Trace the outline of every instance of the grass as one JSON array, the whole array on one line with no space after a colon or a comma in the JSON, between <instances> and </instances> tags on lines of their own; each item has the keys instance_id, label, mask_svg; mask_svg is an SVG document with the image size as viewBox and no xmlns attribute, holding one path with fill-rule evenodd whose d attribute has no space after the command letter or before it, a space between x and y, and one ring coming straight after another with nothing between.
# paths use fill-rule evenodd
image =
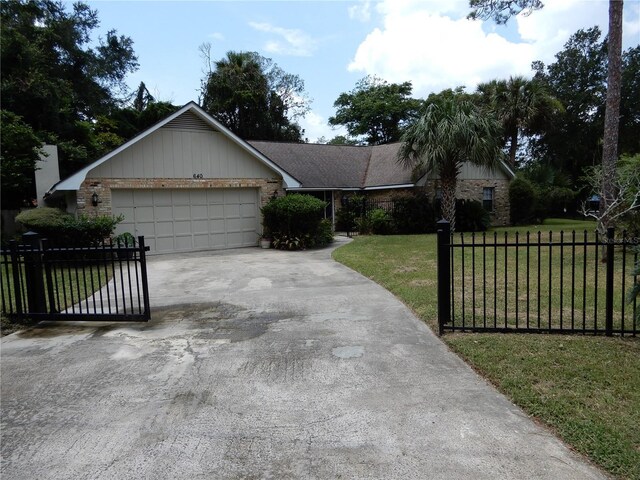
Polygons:
<instances>
[{"instance_id":1,"label":"grass","mask_svg":"<svg viewBox=\"0 0 640 480\"><path fill-rule=\"evenodd\" d=\"M62 311L75 305L89 297L105 285L112 278L112 271L102 265L92 265L83 267L57 267L52 269L53 297L46 296L47 308ZM12 265L3 262L0 266L0 277L2 281L1 293L3 302L11 302L11 309L15 309L14 299L14 282ZM2 315L0 322L2 336L15 332L35 323L30 319L19 319L15 317ZM26 291L24 270L21 275L22 283L21 287L22 293Z\"/></svg>"},{"instance_id":2,"label":"grass","mask_svg":"<svg viewBox=\"0 0 640 480\"><path fill-rule=\"evenodd\" d=\"M528 413L543 422L567 443L618 478L640 480L640 340L586 336L507 334L465 334L444 334L443 340L475 369ZM437 332L436 235L410 236L362 236L335 251L334 258L379 283L396 295L433 329ZM552 230L556 236L560 231L594 229L591 222L551 220L540 227L545 231ZM509 227L498 232L526 231L526 228ZM536 226L528 229L536 232Z\"/></svg>"}]
</instances>

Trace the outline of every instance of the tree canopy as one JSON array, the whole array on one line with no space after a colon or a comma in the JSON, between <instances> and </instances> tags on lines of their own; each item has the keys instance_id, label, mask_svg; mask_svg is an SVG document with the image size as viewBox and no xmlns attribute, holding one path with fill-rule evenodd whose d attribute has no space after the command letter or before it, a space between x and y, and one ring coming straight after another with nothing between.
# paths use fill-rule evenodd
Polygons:
<instances>
[{"instance_id":1,"label":"tree canopy","mask_svg":"<svg viewBox=\"0 0 640 480\"><path fill-rule=\"evenodd\" d=\"M62 175L71 173L112 146L112 142L100 143L108 137L97 135L106 118L123 104L127 97L125 78L128 73L134 71L138 66L131 39L111 30L92 47L91 34L99 25L97 12L84 3L74 3L69 12L63 3L50 0L0 2L0 32L2 73L0 95L3 119L16 128L27 129L41 142L58 144ZM31 156L31 148L23 149L19 143L11 145L5 142L19 141L16 136L3 136L2 175L5 186L5 174ZM23 195L33 195L26 183Z\"/></svg>"},{"instance_id":2,"label":"tree canopy","mask_svg":"<svg viewBox=\"0 0 640 480\"><path fill-rule=\"evenodd\" d=\"M555 56L555 62L545 66L542 62L534 62L535 79L543 84L549 92L563 104L564 111L555 116L542 127L540 135L531 139L532 156L548 163L569 174L575 185L578 181L585 167L599 163L602 156L602 141L604 129L604 116L607 87L607 43L597 26L584 30L578 30ZM619 151L631 155L640 151L640 81L640 45L624 51L622 67L621 104Z\"/></svg>"},{"instance_id":3,"label":"tree canopy","mask_svg":"<svg viewBox=\"0 0 640 480\"><path fill-rule=\"evenodd\" d=\"M451 229L455 230L455 194L458 175L464 162L470 162L474 164L494 168L501 157L499 138L500 128L499 123L491 116L486 114L471 101L467 95L454 93L449 91L442 95L432 95L427 101L427 105L422 116L404 132L402 139L403 143L399 151L399 161L405 165L422 167L426 172L438 173L442 190L442 207L443 217L451 223Z\"/></svg>"},{"instance_id":4,"label":"tree canopy","mask_svg":"<svg viewBox=\"0 0 640 480\"><path fill-rule=\"evenodd\" d=\"M364 136L364 142L371 146L399 141L404 127L417 118L417 113L421 105L419 100L411 98L412 88L411 82L404 82L400 84L389 83L375 76L367 76L359 81L351 92L340 94L334 105L336 109L336 115L329 118L329 124L335 126L341 125L345 126L350 136L355 139Z\"/></svg>"},{"instance_id":5,"label":"tree canopy","mask_svg":"<svg viewBox=\"0 0 640 480\"><path fill-rule=\"evenodd\" d=\"M299 76L285 72L270 59L262 56L255 52L239 52L229 51L224 58L215 62L213 71L207 73L202 83L201 102L204 109L240 137L247 140L302 141L302 128L294 121L308 110L308 102L304 88L304 82Z\"/></svg>"},{"instance_id":6,"label":"tree canopy","mask_svg":"<svg viewBox=\"0 0 640 480\"><path fill-rule=\"evenodd\" d=\"M547 93L545 86L539 81L527 79L521 76L511 77L507 80L495 80L477 85L477 91L481 104L495 115L502 125L504 144L509 144L509 162L512 167L516 167L516 154L518 150L520 137L525 134L533 134L543 125L563 110L562 104L556 99Z\"/></svg>"}]
</instances>

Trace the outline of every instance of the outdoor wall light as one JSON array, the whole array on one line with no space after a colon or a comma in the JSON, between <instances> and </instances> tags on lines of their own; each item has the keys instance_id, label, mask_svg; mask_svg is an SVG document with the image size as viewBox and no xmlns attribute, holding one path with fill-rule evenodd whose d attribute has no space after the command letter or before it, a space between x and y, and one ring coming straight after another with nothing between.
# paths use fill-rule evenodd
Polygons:
<instances>
[{"instance_id":1,"label":"outdoor wall light","mask_svg":"<svg viewBox=\"0 0 640 480\"><path fill-rule=\"evenodd\" d=\"M95 192L94 192L91 197L91 202L94 207L97 206L100 201L99 198L98 194Z\"/></svg>"}]
</instances>

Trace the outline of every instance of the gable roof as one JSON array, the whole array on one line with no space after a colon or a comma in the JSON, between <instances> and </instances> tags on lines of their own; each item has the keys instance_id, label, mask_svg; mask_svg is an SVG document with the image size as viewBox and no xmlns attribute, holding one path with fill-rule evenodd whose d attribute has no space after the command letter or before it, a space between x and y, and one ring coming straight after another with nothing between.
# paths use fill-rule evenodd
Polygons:
<instances>
[{"instance_id":1,"label":"gable roof","mask_svg":"<svg viewBox=\"0 0 640 480\"><path fill-rule=\"evenodd\" d=\"M359 146L271 142L265 141L249 141L250 144L299 180L303 189L364 189L408 187L414 185L411 176L411 170L399 164L396 159L400 143L375 146Z\"/></svg>"},{"instance_id":2,"label":"gable roof","mask_svg":"<svg viewBox=\"0 0 640 480\"><path fill-rule=\"evenodd\" d=\"M174 113L139 134L119 147L51 187L48 194L58 191L69 190L78 190L89 172L161 128L166 126L170 127L177 122L185 121L185 117L178 119L188 112L192 114L197 118L196 122L201 126L212 129L220 133L244 150L260 162L264 164L282 176L285 186L289 188L300 187L300 182L286 171L229 130L199 107L194 101L188 103ZM188 115L187 121L194 121L192 115Z\"/></svg>"}]
</instances>

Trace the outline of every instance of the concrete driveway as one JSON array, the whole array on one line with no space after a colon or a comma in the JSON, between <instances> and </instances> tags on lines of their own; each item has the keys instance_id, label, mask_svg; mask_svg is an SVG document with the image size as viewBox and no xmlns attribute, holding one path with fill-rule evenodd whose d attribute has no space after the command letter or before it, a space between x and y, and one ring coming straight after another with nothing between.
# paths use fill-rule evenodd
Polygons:
<instances>
[{"instance_id":1,"label":"concrete driveway","mask_svg":"<svg viewBox=\"0 0 640 480\"><path fill-rule=\"evenodd\" d=\"M330 249L295 253L248 249L225 252L152 257L149 266L153 314L149 324L46 325L2 339L2 479L191 479L195 478L280 479L294 478L343 479L592 479L605 477L528 418L446 348L402 303L381 287L330 259Z\"/></svg>"}]
</instances>

